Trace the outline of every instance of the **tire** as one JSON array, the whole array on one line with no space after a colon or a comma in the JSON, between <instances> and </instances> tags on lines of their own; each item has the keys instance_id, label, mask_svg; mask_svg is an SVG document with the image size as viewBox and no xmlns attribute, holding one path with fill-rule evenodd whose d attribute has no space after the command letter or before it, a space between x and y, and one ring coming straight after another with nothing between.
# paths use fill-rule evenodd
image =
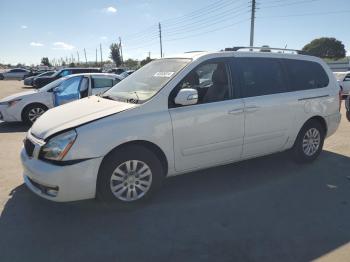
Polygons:
<instances>
[{"instance_id":1,"label":"tire","mask_svg":"<svg viewBox=\"0 0 350 262\"><path fill-rule=\"evenodd\" d=\"M38 117L39 117L49 109L45 106L41 104L32 104L25 107L22 113L22 120L25 124L30 125L32 125Z\"/></svg>"},{"instance_id":2,"label":"tire","mask_svg":"<svg viewBox=\"0 0 350 262\"><path fill-rule=\"evenodd\" d=\"M142 146L135 145L131 145L113 151L104 158L99 170L96 188L96 198L105 202L113 202L121 205L128 206L140 203L150 198L161 186L165 176L163 168L161 163L157 156L150 150ZM130 172L127 172L128 168L128 164ZM147 175L150 171L151 175Z\"/></svg>"},{"instance_id":3,"label":"tire","mask_svg":"<svg viewBox=\"0 0 350 262\"><path fill-rule=\"evenodd\" d=\"M347 119L350 123L350 111L347 111L346 114Z\"/></svg>"},{"instance_id":4,"label":"tire","mask_svg":"<svg viewBox=\"0 0 350 262\"><path fill-rule=\"evenodd\" d=\"M293 159L298 163L310 163L316 159L320 154L322 150L324 142L325 136L325 130L318 120L310 120L303 126L299 133L292 149Z\"/></svg>"},{"instance_id":5,"label":"tire","mask_svg":"<svg viewBox=\"0 0 350 262\"><path fill-rule=\"evenodd\" d=\"M0 76L0 80L4 80L4 77L1 73Z\"/></svg>"}]
</instances>

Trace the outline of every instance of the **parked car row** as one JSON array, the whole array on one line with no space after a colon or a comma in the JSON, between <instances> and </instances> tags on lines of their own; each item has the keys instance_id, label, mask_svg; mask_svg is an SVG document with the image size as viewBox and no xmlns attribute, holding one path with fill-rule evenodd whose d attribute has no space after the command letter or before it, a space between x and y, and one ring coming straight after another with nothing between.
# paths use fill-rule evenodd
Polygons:
<instances>
[{"instance_id":1,"label":"parked car row","mask_svg":"<svg viewBox=\"0 0 350 262\"><path fill-rule=\"evenodd\" d=\"M161 186L164 178L197 170L288 150L298 163L312 162L320 155L325 139L336 131L340 122L340 92L339 85L329 68L322 60L311 56L292 54L232 51L211 53L197 52L152 61L99 96L93 96L50 109L36 120L27 134L21 156L24 172L24 180L29 189L43 198L55 201L70 201L93 198L124 204L136 203L148 198ZM82 74L55 81L37 92L48 92L52 90L50 103L63 103L86 96L82 94L88 84L89 94L93 94L95 74ZM18 106L17 119L21 119L22 102L27 101L24 95L2 101L1 113L13 106Z\"/></svg>"},{"instance_id":2,"label":"parked car row","mask_svg":"<svg viewBox=\"0 0 350 262\"><path fill-rule=\"evenodd\" d=\"M45 71L47 72L43 72L39 74L31 76L25 78L23 83L25 84L23 85L29 86L33 86L34 84L34 80L39 77L48 76L54 75L55 71Z\"/></svg>"},{"instance_id":3,"label":"parked car row","mask_svg":"<svg viewBox=\"0 0 350 262\"><path fill-rule=\"evenodd\" d=\"M94 73L87 73L83 74L74 74L62 77L37 90L27 91L12 95L0 100L0 120L11 122L23 121L24 123L31 124L46 111L51 108L76 100L93 95L99 95L112 87L122 80L123 78L114 74Z\"/></svg>"},{"instance_id":4,"label":"parked car row","mask_svg":"<svg viewBox=\"0 0 350 262\"><path fill-rule=\"evenodd\" d=\"M33 86L36 88L40 88L62 77L68 76L69 75L85 73L98 73L102 72L100 68L65 68L58 71L53 74L48 76L44 76L36 77L33 82Z\"/></svg>"},{"instance_id":5,"label":"parked car row","mask_svg":"<svg viewBox=\"0 0 350 262\"><path fill-rule=\"evenodd\" d=\"M128 70L124 68L112 68L105 71L108 73L113 73L119 75L123 75L121 76L126 77L130 75L136 71L134 70Z\"/></svg>"},{"instance_id":6,"label":"parked car row","mask_svg":"<svg viewBox=\"0 0 350 262\"><path fill-rule=\"evenodd\" d=\"M342 95L346 96L350 95L350 71L346 71L348 72L338 72L334 73L334 74L336 78L339 83L340 87L341 87Z\"/></svg>"},{"instance_id":7,"label":"parked car row","mask_svg":"<svg viewBox=\"0 0 350 262\"><path fill-rule=\"evenodd\" d=\"M0 80L22 80L28 76L32 75L31 74L31 71L26 69L19 68L16 68L3 72L0 73Z\"/></svg>"}]
</instances>

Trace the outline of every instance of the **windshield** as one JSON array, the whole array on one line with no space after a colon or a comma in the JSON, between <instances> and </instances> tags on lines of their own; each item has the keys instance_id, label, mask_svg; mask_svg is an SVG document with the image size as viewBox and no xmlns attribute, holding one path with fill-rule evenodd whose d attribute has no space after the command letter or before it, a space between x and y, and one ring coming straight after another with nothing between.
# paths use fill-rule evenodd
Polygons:
<instances>
[{"instance_id":1,"label":"windshield","mask_svg":"<svg viewBox=\"0 0 350 262\"><path fill-rule=\"evenodd\" d=\"M48 91L60 85L66 78L62 78L58 79L54 81L39 89L38 91L42 92L43 91Z\"/></svg>"},{"instance_id":2,"label":"windshield","mask_svg":"<svg viewBox=\"0 0 350 262\"><path fill-rule=\"evenodd\" d=\"M155 60L144 66L131 75L129 76L106 92L104 93L103 97L115 100L127 102L138 103L142 103L146 101L152 97L181 70L192 60L188 59L161 59L159 60Z\"/></svg>"},{"instance_id":3,"label":"windshield","mask_svg":"<svg viewBox=\"0 0 350 262\"><path fill-rule=\"evenodd\" d=\"M335 77L338 81L343 81L344 77L345 77L346 73L334 73Z\"/></svg>"},{"instance_id":4,"label":"windshield","mask_svg":"<svg viewBox=\"0 0 350 262\"><path fill-rule=\"evenodd\" d=\"M52 75L56 72L54 71L47 71L49 72L45 72L41 73L37 76L35 77L48 76Z\"/></svg>"}]
</instances>

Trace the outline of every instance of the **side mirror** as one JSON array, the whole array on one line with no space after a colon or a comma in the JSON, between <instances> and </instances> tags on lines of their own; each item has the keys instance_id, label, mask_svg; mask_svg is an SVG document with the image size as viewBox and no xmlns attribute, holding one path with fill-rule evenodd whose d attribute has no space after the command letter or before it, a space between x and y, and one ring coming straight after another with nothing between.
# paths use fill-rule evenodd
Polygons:
<instances>
[{"instance_id":1,"label":"side mirror","mask_svg":"<svg viewBox=\"0 0 350 262\"><path fill-rule=\"evenodd\" d=\"M180 105L192 105L197 104L198 100L198 93L196 89L185 88L180 90L174 100L175 104Z\"/></svg>"}]
</instances>

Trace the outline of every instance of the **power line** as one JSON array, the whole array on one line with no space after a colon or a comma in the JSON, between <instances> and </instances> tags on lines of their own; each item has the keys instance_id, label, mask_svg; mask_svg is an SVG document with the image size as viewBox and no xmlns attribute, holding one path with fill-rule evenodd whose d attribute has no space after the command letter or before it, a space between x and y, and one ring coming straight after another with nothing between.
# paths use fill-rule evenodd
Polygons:
<instances>
[{"instance_id":1,"label":"power line","mask_svg":"<svg viewBox=\"0 0 350 262\"><path fill-rule=\"evenodd\" d=\"M245 6L233 11L230 9L220 13L218 13L213 16L206 17L202 17L202 19L192 22L191 22L186 25L174 27L172 30L171 27L164 27L166 31L171 32L175 32L183 30L187 30L193 26L197 24L200 26L204 26L207 24L211 24L213 21L218 20L222 20L228 18L233 18L245 13L240 11L249 11L248 6Z\"/></svg>"},{"instance_id":2,"label":"power line","mask_svg":"<svg viewBox=\"0 0 350 262\"><path fill-rule=\"evenodd\" d=\"M183 27L184 26L189 25L203 21L203 13L205 13L205 15L212 14L219 10L236 3L231 0L227 1L228 0L220 0L216 2L206 6L202 8L188 13L177 18L172 18L161 21L163 27L167 30L172 28L175 29L181 28L181 23ZM158 38L158 34L156 32L156 25L153 25L138 33L127 35L125 37L127 42L132 42L151 39ZM235 9L231 8L230 10L226 10L224 13L230 12ZM200 21L192 22L197 18L202 18ZM233 6L236 8L242 7L242 3L241 5ZM170 21L174 21L171 24ZM180 26L175 26L179 24ZM210 17L206 19L210 19ZM216 14L219 15L221 14Z\"/></svg>"},{"instance_id":3,"label":"power line","mask_svg":"<svg viewBox=\"0 0 350 262\"><path fill-rule=\"evenodd\" d=\"M184 28L180 29L182 30L170 31L170 33L165 33L166 36L172 36L190 32L195 31L199 32L198 31L198 30L203 28L203 27L207 28L212 26L214 25L221 24L225 22L229 21L226 16L222 16L224 17L219 17L221 18L215 21L216 22L209 21L205 23L203 23L193 28L192 27ZM229 17L231 18L235 18L245 14L249 13L249 11L248 9L243 12L241 12L234 16Z\"/></svg>"},{"instance_id":4,"label":"power line","mask_svg":"<svg viewBox=\"0 0 350 262\"><path fill-rule=\"evenodd\" d=\"M256 18L260 19L275 18L281 18L296 17L309 16L326 15L330 15L344 13L350 13L350 10L341 10L339 11L320 12L306 13L298 14L291 14L287 15L269 16L259 16Z\"/></svg>"},{"instance_id":5,"label":"power line","mask_svg":"<svg viewBox=\"0 0 350 262\"><path fill-rule=\"evenodd\" d=\"M196 11L194 15L184 15L180 20L173 22L169 23L169 22L160 21L165 25L169 24L171 25L167 27L169 27L179 24L184 23L188 21L192 21L198 18L202 18L204 16L212 14L222 10L229 10L226 8L230 8L230 10L234 10L234 8L239 8L243 6L246 6L246 3L241 4L236 6L228 7L234 3L233 1L229 1L223 5L218 5L214 8L205 8L207 9L203 12L198 12Z\"/></svg>"},{"instance_id":6,"label":"power line","mask_svg":"<svg viewBox=\"0 0 350 262\"><path fill-rule=\"evenodd\" d=\"M206 31L205 31L195 34L183 37L177 38L168 39L164 39L165 42L168 42L180 40L194 37L209 33L218 31L235 26L235 25L240 24L246 22L250 20L250 18L246 18L238 21L232 24L226 26L218 27L214 29Z\"/></svg>"},{"instance_id":7,"label":"power line","mask_svg":"<svg viewBox=\"0 0 350 262\"><path fill-rule=\"evenodd\" d=\"M154 41L147 44L143 44L138 46L132 46L131 48L127 47L128 48L124 47L124 49L127 49L129 51L135 50L146 47L154 46L159 45L159 41L158 38L154 40L152 40Z\"/></svg>"},{"instance_id":8,"label":"power line","mask_svg":"<svg viewBox=\"0 0 350 262\"><path fill-rule=\"evenodd\" d=\"M171 21L172 27L176 24L182 23L185 20L192 19L203 15L203 13L209 14L216 10L225 6L233 4L232 0L226 1L228 0L220 0L213 3L211 4L203 7L194 11L188 13L179 17L167 19L159 22L163 23L167 23ZM137 40L153 38L155 36L158 25L154 24L155 25L150 26L139 32L123 36L128 40Z\"/></svg>"},{"instance_id":9,"label":"power line","mask_svg":"<svg viewBox=\"0 0 350 262\"><path fill-rule=\"evenodd\" d=\"M264 5L261 7L265 8L269 8L282 7L294 5L305 4L316 2L321 0L302 0L304 1L299 1L288 3L286 3L278 5L270 5L264 6Z\"/></svg>"}]
</instances>

